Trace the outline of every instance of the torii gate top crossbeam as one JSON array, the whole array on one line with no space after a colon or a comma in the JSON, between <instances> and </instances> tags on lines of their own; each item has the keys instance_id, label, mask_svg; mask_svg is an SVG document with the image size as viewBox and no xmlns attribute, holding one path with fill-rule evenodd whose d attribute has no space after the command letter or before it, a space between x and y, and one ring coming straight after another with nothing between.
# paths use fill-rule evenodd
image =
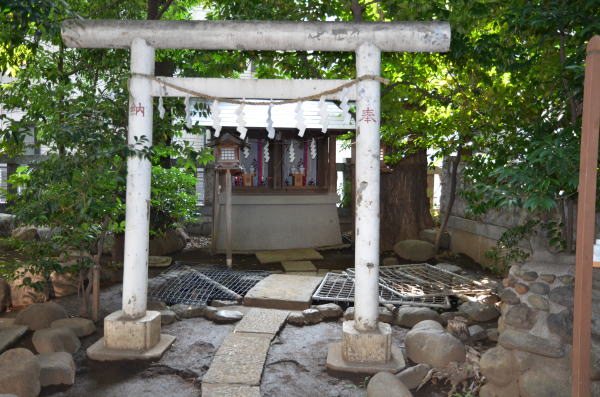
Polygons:
<instances>
[{"instance_id":1,"label":"torii gate top crossbeam","mask_svg":"<svg viewBox=\"0 0 600 397\"><path fill-rule=\"evenodd\" d=\"M449 50L450 40L450 26L447 22L310 22L254 21L162 21L122 20L68 20L62 23L62 39L68 47L83 48L129 48L134 38L143 38L151 46L158 49L248 50L333 51L355 51L361 43L369 42L385 52L445 52Z\"/></svg>"}]
</instances>

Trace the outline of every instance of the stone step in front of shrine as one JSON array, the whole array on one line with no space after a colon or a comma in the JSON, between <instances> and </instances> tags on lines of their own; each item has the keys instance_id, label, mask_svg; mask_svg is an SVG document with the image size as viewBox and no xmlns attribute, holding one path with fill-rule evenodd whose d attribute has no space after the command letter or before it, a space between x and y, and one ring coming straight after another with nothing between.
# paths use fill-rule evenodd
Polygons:
<instances>
[{"instance_id":1,"label":"stone step in front of shrine","mask_svg":"<svg viewBox=\"0 0 600 397\"><path fill-rule=\"evenodd\" d=\"M227 336L217 351L209 368L202 381L202 397L260 397L260 384L263 370L271 342L286 321L289 311L253 308L244 317L238 324L233 333Z\"/></svg>"},{"instance_id":2,"label":"stone step in front of shrine","mask_svg":"<svg viewBox=\"0 0 600 397\"><path fill-rule=\"evenodd\" d=\"M322 277L318 276L296 275L290 274L272 274L259 282L244 296L244 305L248 306L268 308L288 310L303 310L311 307L312 296L322 279Z\"/></svg>"}]
</instances>

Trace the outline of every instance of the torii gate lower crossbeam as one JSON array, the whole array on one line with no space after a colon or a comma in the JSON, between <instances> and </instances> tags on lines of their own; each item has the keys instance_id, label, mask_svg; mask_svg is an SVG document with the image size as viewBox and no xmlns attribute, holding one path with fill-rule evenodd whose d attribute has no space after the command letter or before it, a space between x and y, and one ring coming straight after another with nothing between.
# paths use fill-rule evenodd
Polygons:
<instances>
[{"instance_id":1,"label":"torii gate lower crossbeam","mask_svg":"<svg viewBox=\"0 0 600 397\"><path fill-rule=\"evenodd\" d=\"M139 150L152 145L152 83L145 75L154 75L154 48L283 50L356 51L357 76L380 75L381 51L443 52L449 50L450 30L448 22L400 22L388 23L220 21L67 21L63 25L62 37L67 46L85 48L131 48L130 104L128 142ZM396 371L404 365L401 353L392 349L389 325L378 323L379 225L379 168L380 82L371 80L357 82L356 94L357 104L356 241L355 262L356 280L355 321L344 322L342 343L329 346L328 365L331 369L365 373L387 370ZM88 357L100 359L146 358L162 354L173 340L171 336L160 334L160 313L146 310L148 242L151 168L148 159L132 157L128 161L124 274L123 289L123 309L105 318L105 338L88 349ZM253 98L262 98L259 92Z\"/></svg>"}]
</instances>

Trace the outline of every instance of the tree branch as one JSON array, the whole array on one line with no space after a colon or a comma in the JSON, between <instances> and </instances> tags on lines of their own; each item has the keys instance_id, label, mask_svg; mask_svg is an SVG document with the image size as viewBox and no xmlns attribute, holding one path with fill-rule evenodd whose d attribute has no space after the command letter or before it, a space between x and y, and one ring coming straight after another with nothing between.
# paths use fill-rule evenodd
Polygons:
<instances>
[{"instance_id":1,"label":"tree branch","mask_svg":"<svg viewBox=\"0 0 600 397\"><path fill-rule=\"evenodd\" d=\"M173 0L166 0L162 7L160 9L157 14L156 19L161 19L161 18L168 9L169 9L173 2Z\"/></svg>"}]
</instances>

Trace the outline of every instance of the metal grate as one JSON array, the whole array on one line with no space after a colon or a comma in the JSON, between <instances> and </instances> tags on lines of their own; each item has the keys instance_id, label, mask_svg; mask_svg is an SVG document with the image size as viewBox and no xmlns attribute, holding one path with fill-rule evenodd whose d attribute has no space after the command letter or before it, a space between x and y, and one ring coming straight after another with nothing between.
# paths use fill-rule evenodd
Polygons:
<instances>
[{"instance_id":1,"label":"metal grate","mask_svg":"<svg viewBox=\"0 0 600 397\"><path fill-rule=\"evenodd\" d=\"M180 303L198 305L204 305L214 299L233 300L241 300L246 293L260 281L271 274L266 271L239 271L225 270L216 266L197 268L187 265L177 263L167 272L160 276L164 281L151 288L149 294L151 298L162 301L169 305Z\"/></svg>"},{"instance_id":2,"label":"metal grate","mask_svg":"<svg viewBox=\"0 0 600 397\"><path fill-rule=\"evenodd\" d=\"M354 281L352 277L345 273L327 273L319 286L313 296L313 300L340 302L354 302ZM383 287L380 283L379 294L379 300L381 304L386 304L423 306L445 308L450 308L451 304L448 296L430 296L422 297L404 296L388 288Z\"/></svg>"}]
</instances>

